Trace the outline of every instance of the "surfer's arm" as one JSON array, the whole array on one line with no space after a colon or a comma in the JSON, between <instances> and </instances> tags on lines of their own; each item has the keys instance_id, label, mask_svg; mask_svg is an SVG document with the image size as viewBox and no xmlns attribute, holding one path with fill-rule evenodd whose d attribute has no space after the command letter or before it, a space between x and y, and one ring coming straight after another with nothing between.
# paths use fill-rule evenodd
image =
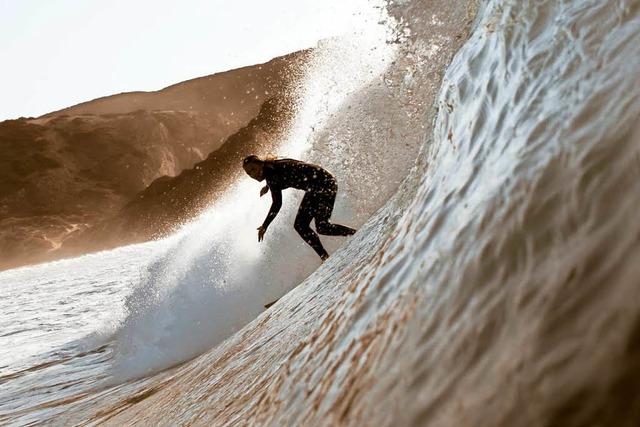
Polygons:
<instances>
[{"instance_id":1,"label":"surfer's arm","mask_svg":"<svg viewBox=\"0 0 640 427\"><path fill-rule=\"evenodd\" d=\"M269 190L269 186L267 185L265 185L260 191L260 197L261 197L266 194Z\"/></svg>"},{"instance_id":2,"label":"surfer's arm","mask_svg":"<svg viewBox=\"0 0 640 427\"><path fill-rule=\"evenodd\" d=\"M272 204L270 209L261 227L266 230L270 224L277 215L282 205L282 193L280 189L270 188L272 197Z\"/></svg>"}]
</instances>

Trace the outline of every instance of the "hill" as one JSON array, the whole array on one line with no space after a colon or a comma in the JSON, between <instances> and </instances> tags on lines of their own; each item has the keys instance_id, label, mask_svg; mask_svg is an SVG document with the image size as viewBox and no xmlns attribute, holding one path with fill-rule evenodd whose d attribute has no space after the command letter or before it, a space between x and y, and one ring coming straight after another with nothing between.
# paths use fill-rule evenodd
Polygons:
<instances>
[{"instance_id":1,"label":"hill","mask_svg":"<svg viewBox=\"0 0 640 427\"><path fill-rule=\"evenodd\" d=\"M96 224L117 224L118 220L106 221L111 217L124 218L120 211L128 205L127 212L140 212L139 193L146 195L157 192L160 184L205 160L231 137L258 117L263 105L286 105L309 51L303 51L275 59L270 62L186 81L155 92L132 92L97 99L39 117L0 122L0 270L54 259L84 251L76 244L71 252L67 243L64 251L59 250L68 239L78 242L77 236L90 229L94 230L90 247L95 250L111 247L122 240L114 232L94 233ZM162 227L156 225L152 216L136 223L146 231L138 232L127 227L128 236L135 235L137 241L170 229L186 217L183 215L162 215ZM99 241L97 235L108 236L107 240Z\"/></svg>"}]
</instances>

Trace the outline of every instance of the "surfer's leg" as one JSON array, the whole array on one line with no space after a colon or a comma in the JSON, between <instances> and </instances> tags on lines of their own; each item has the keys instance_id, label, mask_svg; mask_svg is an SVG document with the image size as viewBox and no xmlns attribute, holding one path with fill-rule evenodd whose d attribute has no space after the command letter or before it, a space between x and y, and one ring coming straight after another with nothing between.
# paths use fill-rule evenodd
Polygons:
<instances>
[{"instance_id":1,"label":"surfer's leg","mask_svg":"<svg viewBox=\"0 0 640 427\"><path fill-rule=\"evenodd\" d=\"M313 194L309 193L306 193L302 201L294 223L294 228L298 233L316 252L321 258L323 260L327 259L329 255L324 248L317 234L311 229L310 224L313 217L313 209L315 205Z\"/></svg>"},{"instance_id":2,"label":"surfer's leg","mask_svg":"<svg viewBox=\"0 0 640 427\"><path fill-rule=\"evenodd\" d=\"M318 233L322 235L339 236L349 236L355 234L357 230L350 227L339 224L323 223L318 224L316 221L317 226L316 227Z\"/></svg>"},{"instance_id":3,"label":"surfer's leg","mask_svg":"<svg viewBox=\"0 0 640 427\"><path fill-rule=\"evenodd\" d=\"M330 223L329 220L331 216L335 202L337 193L337 186L335 183L332 187L324 189L318 192L318 196L315 198L316 204L313 211L315 219L316 229L319 234L335 236L347 236L352 235L357 231L354 229L343 225Z\"/></svg>"}]
</instances>

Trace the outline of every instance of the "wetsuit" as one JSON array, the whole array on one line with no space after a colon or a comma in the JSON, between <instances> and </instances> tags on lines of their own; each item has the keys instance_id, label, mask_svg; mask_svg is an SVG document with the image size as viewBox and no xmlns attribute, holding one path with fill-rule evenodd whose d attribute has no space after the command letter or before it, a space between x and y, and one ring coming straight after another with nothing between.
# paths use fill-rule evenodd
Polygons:
<instances>
[{"instance_id":1,"label":"wetsuit","mask_svg":"<svg viewBox=\"0 0 640 427\"><path fill-rule=\"evenodd\" d=\"M328 223L332 213L338 188L336 180L330 173L319 166L291 159L264 161L264 176L272 196L272 205L262 227L266 229L276 216L282 205L282 189L293 188L306 191L298 211L294 224L294 228L299 234L316 252L323 259L327 258L328 254L322 245L318 236L310 227L311 220L315 218L316 232L323 235L346 236L354 234L356 230L342 225Z\"/></svg>"}]
</instances>

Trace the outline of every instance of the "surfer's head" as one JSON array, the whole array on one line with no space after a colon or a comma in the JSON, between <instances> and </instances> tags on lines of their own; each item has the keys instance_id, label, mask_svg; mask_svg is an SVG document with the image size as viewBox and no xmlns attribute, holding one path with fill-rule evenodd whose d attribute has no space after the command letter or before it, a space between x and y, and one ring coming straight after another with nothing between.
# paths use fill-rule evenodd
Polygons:
<instances>
[{"instance_id":1,"label":"surfer's head","mask_svg":"<svg viewBox=\"0 0 640 427\"><path fill-rule=\"evenodd\" d=\"M257 156L251 155L246 157L243 161L243 168L248 175L254 179L258 181L264 181L264 161Z\"/></svg>"}]
</instances>

